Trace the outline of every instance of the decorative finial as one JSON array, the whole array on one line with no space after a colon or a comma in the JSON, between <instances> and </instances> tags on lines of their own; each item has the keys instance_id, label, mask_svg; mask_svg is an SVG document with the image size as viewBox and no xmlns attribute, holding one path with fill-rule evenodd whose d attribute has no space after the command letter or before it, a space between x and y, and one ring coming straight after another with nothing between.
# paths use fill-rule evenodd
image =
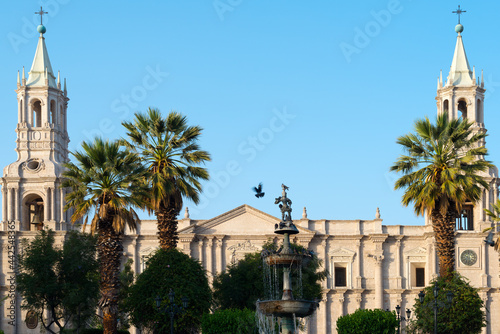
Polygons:
<instances>
[{"instance_id":1,"label":"decorative finial","mask_svg":"<svg viewBox=\"0 0 500 334\"><path fill-rule=\"evenodd\" d=\"M302 219L306 219L308 218L307 216L307 212L306 207L303 208Z\"/></svg>"},{"instance_id":2,"label":"decorative finial","mask_svg":"<svg viewBox=\"0 0 500 334\"><path fill-rule=\"evenodd\" d=\"M377 206L375 218L377 219L381 219L379 218L381 217L379 208Z\"/></svg>"},{"instance_id":3,"label":"decorative finial","mask_svg":"<svg viewBox=\"0 0 500 334\"><path fill-rule=\"evenodd\" d=\"M44 12L42 7L41 5L40 11L34 13L40 15L41 22L39 26L38 24L37 30L42 36L46 31L46 29L44 25L43 24L43 16L44 14L48 14L48 12Z\"/></svg>"},{"instance_id":4,"label":"decorative finial","mask_svg":"<svg viewBox=\"0 0 500 334\"><path fill-rule=\"evenodd\" d=\"M458 5L458 9L457 10L452 12L453 13L457 14L458 16L458 24L460 24L460 16L461 14L467 12L463 10L461 10L460 5Z\"/></svg>"},{"instance_id":5,"label":"decorative finial","mask_svg":"<svg viewBox=\"0 0 500 334\"><path fill-rule=\"evenodd\" d=\"M17 79L17 87L20 87L20 73L18 70Z\"/></svg>"},{"instance_id":6,"label":"decorative finial","mask_svg":"<svg viewBox=\"0 0 500 334\"><path fill-rule=\"evenodd\" d=\"M43 11L42 5L39 12L36 12L34 13L40 15L41 22L40 25L43 25L43 16L44 14L48 14L48 12Z\"/></svg>"},{"instance_id":7,"label":"decorative finial","mask_svg":"<svg viewBox=\"0 0 500 334\"><path fill-rule=\"evenodd\" d=\"M190 218L188 206L187 208L186 206L184 216L185 219L189 219Z\"/></svg>"},{"instance_id":8,"label":"decorative finial","mask_svg":"<svg viewBox=\"0 0 500 334\"><path fill-rule=\"evenodd\" d=\"M64 94L67 95L66 80L66 78L64 78Z\"/></svg>"},{"instance_id":9,"label":"decorative finial","mask_svg":"<svg viewBox=\"0 0 500 334\"><path fill-rule=\"evenodd\" d=\"M455 30L460 36L460 33L462 33L464 29L463 25L461 25L460 20L460 16L461 14L467 12L465 11L460 9L460 5L458 5L458 9L455 11L452 12L455 13L458 15L458 23L455 28Z\"/></svg>"}]
</instances>

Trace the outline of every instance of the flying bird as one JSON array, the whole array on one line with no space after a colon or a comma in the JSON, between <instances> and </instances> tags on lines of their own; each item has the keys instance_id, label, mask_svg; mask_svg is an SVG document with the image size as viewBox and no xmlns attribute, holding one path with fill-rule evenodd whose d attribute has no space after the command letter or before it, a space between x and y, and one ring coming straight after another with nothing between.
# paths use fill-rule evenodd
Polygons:
<instances>
[{"instance_id":1,"label":"flying bird","mask_svg":"<svg viewBox=\"0 0 500 334\"><path fill-rule=\"evenodd\" d=\"M264 196L265 194L266 193L262 192L262 183L258 183L260 184L258 186L253 188L253 190L254 190L256 194L254 195L258 198L260 198Z\"/></svg>"}]
</instances>

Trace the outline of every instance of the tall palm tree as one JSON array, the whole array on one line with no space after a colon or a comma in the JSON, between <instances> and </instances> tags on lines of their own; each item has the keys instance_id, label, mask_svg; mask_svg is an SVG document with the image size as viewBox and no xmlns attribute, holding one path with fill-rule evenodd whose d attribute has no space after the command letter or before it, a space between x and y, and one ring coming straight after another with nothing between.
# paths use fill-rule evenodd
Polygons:
<instances>
[{"instance_id":1,"label":"tall palm tree","mask_svg":"<svg viewBox=\"0 0 500 334\"><path fill-rule=\"evenodd\" d=\"M203 130L200 126L188 126L186 117L176 112L170 112L165 119L158 109L149 108L146 113L136 113L133 122L122 122L127 131L128 141L123 141L125 145L139 154L148 171L147 178L150 189L147 208L150 213L154 212L157 218L160 247L164 249L176 248L178 238L177 233L177 217L183 205L183 197L191 200L195 203L199 203L199 194L203 190L199 180L209 180L209 174L207 170L199 165L211 160L208 152L201 150L197 142Z\"/></svg>"},{"instance_id":2,"label":"tall palm tree","mask_svg":"<svg viewBox=\"0 0 500 334\"><path fill-rule=\"evenodd\" d=\"M89 215L93 215L90 232L98 234L98 254L100 262L100 296L99 305L103 313L104 334L116 333L117 327L117 309L120 284L119 276L121 255L123 251L121 239L126 226L134 231L136 227L137 215L133 207L143 207L143 199L147 190L146 186L143 181L145 170L136 154L132 153L120 146L118 142L110 142L97 138L92 142L83 142L82 146L83 150L72 153L75 159L75 163L70 162L65 165L67 169L63 174L65 180L62 186L72 190L66 197L67 202L65 209L74 208L71 219L73 223L85 217L85 225Z\"/></svg>"},{"instance_id":3,"label":"tall palm tree","mask_svg":"<svg viewBox=\"0 0 500 334\"><path fill-rule=\"evenodd\" d=\"M436 124L431 124L428 118L417 120L414 126L415 132L399 137L396 142L401 145L407 154L399 157L390 170L404 174L395 182L395 189L406 189L401 202L406 206L413 202L415 214L420 215L429 214L435 234L440 275L444 277L454 270L455 262L455 220L466 200L475 203L480 199L483 188L488 189L488 184L480 174L494 165L484 159L488 151L483 145L486 133L473 131L472 123L465 119L458 119L450 120L446 112L438 115Z\"/></svg>"}]
</instances>

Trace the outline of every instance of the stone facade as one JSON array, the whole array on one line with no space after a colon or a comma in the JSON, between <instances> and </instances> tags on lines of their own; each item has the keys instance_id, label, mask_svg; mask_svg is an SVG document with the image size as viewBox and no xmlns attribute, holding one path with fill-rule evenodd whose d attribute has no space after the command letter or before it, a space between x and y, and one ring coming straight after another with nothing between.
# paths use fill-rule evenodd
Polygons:
<instances>
[{"instance_id":1,"label":"stone facade","mask_svg":"<svg viewBox=\"0 0 500 334\"><path fill-rule=\"evenodd\" d=\"M63 211L65 190L60 188L62 165L68 159L67 108L68 98L66 88L61 89L60 76L54 77L42 33L28 80L23 73L18 79L17 92L18 105L17 146L18 160L4 169L2 180L2 219L0 269L0 298L7 298L0 308L0 328L7 333L40 333L40 328L28 329L25 322L26 312L20 310L20 298L15 292L15 276L12 262L23 238L33 238L40 228L49 227L56 231L57 243L62 245L67 232L70 212ZM336 318L361 308L378 308L394 310L397 305L411 309L419 292L439 271L433 229L427 218L424 226L383 225L379 209L372 220L309 220L305 208L301 219L293 221L301 233L293 236L292 240L317 253L329 275L323 284L324 294L318 311L308 322L307 332L321 334L336 333ZM211 280L229 265L243 258L245 254L261 250L263 244L270 239L281 243L281 237L273 233L278 218L246 205L243 205L209 220L191 220L187 211L184 218L179 221L179 249L202 263ZM500 311L500 265L498 253L483 242L486 236L483 229L492 225L484 213L498 197L498 171L494 167L483 175L490 184L490 191L485 191L479 204L468 205L457 219L456 232L456 268L479 289L487 311L488 326L482 333L500 333L500 322L494 315ZM444 85L442 78L438 82L437 101L438 113L449 111L450 118L465 117L473 121L477 131L485 131L483 113L484 87L482 79L476 84L475 73L470 70L459 32L454 58L449 77ZM123 262L128 258L134 259L135 273L141 273L150 254L158 248L156 221L142 221L135 233L125 233ZM469 257L463 257L464 251Z\"/></svg>"}]
</instances>

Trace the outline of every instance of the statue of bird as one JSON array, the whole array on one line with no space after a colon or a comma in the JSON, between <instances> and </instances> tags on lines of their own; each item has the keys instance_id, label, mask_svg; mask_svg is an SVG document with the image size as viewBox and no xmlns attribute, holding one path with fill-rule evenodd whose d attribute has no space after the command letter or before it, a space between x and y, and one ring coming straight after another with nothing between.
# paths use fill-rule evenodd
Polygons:
<instances>
[{"instance_id":1,"label":"statue of bird","mask_svg":"<svg viewBox=\"0 0 500 334\"><path fill-rule=\"evenodd\" d=\"M258 186L253 188L253 190L254 190L256 194L254 195L258 198L260 198L264 196L265 194L262 190L262 183L258 183L260 184Z\"/></svg>"}]
</instances>

